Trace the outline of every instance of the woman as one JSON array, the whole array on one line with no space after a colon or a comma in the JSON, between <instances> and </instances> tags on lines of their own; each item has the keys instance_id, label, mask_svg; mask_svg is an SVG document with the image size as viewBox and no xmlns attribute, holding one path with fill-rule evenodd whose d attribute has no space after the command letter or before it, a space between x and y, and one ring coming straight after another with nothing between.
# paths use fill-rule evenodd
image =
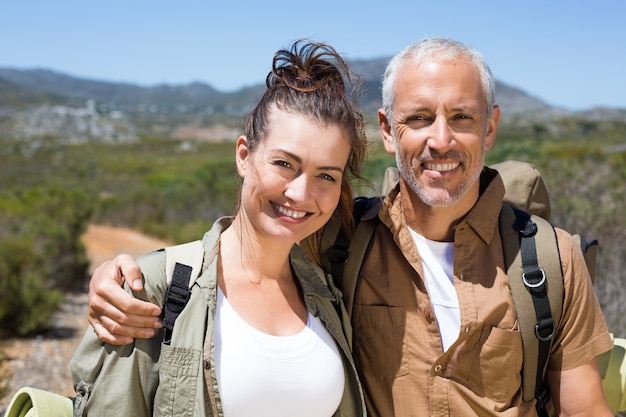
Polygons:
<instances>
[{"instance_id":1,"label":"woman","mask_svg":"<svg viewBox=\"0 0 626 417\"><path fill-rule=\"evenodd\" d=\"M348 229L351 225L352 193L347 171L357 177L366 147L362 118L355 101L347 94L344 82L351 74L344 60L330 46L298 40L290 50L277 51L266 82L267 89L247 119L244 135L238 138L235 149L236 165L242 180L236 216L219 219L203 239L205 254L202 272L182 314L194 314L194 331L175 331L170 344L162 344L159 337L120 347L102 344L90 328L70 363L77 392L75 415L274 416L365 416L360 386L343 328L340 296L320 268L310 262L296 243L320 229L337 209ZM165 253L159 250L138 260L145 277L145 293L135 295L162 306L165 290Z\"/></svg>"}]
</instances>

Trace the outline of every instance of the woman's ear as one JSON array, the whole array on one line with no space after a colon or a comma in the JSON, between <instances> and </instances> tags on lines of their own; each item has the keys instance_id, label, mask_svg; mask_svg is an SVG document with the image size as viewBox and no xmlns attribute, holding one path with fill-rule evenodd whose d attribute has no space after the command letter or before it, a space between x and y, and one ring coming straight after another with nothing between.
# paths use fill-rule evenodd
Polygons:
<instances>
[{"instance_id":1,"label":"woman's ear","mask_svg":"<svg viewBox=\"0 0 626 417\"><path fill-rule=\"evenodd\" d=\"M237 170L240 177L244 178L246 171L248 162L248 158L250 155L246 136L242 135L237 139L236 144L236 149L235 153Z\"/></svg>"}]
</instances>

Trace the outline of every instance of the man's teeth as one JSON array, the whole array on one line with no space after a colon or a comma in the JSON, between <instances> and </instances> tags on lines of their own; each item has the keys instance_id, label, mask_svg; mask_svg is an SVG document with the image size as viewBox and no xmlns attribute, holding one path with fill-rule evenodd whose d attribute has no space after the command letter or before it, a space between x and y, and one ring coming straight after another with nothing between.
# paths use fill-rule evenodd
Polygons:
<instances>
[{"instance_id":1,"label":"man's teeth","mask_svg":"<svg viewBox=\"0 0 626 417\"><path fill-rule=\"evenodd\" d=\"M430 163L426 163L425 166L428 170L441 172L450 171L456 168L459 164L457 163L448 163L442 164Z\"/></svg>"},{"instance_id":2,"label":"man's teeth","mask_svg":"<svg viewBox=\"0 0 626 417\"><path fill-rule=\"evenodd\" d=\"M289 209L285 207L274 204L274 207L282 214L289 217L297 219L304 217L307 213L303 211L297 211Z\"/></svg>"}]
</instances>

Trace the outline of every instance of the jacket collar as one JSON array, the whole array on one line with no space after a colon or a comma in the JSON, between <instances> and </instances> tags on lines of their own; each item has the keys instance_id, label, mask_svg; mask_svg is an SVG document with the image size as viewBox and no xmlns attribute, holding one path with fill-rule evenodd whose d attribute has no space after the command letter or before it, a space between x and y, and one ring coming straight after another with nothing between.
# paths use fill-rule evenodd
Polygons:
<instances>
[{"instance_id":1,"label":"jacket collar","mask_svg":"<svg viewBox=\"0 0 626 417\"><path fill-rule=\"evenodd\" d=\"M295 275L302 289L306 299L308 295L313 295L332 300L334 299L332 294L327 285L326 275L322 268L310 261L306 256L304 252L298 245L294 245L290 253L290 262Z\"/></svg>"}]
</instances>

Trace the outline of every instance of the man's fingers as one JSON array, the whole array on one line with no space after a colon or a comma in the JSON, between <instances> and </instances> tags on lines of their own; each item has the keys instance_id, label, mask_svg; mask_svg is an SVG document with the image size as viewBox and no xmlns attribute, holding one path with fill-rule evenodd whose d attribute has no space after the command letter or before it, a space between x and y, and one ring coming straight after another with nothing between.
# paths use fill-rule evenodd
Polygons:
<instances>
[{"instance_id":1,"label":"man's fingers","mask_svg":"<svg viewBox=\"0 0 626 417\"><path fill-rule=\"evenodd\" d=\"M112 315L115 313L125 312L125 315L143 315L151 317L159 316L162 313L160 307L148 302L134 298L121 287L121 278L116 267L112 270L112 264L107 265L103 264L94 273L89 286L89 297L90 317L96 318L100 315L104 315L116 320L125 320L124 316ZM126 324L133 325L133 322L128 323L124 321L119 324Z\"/></svg>"},{"instance_id":2,"label":"man's fingers","mask_svg":"<svg viewBox=\"0 0 626 417\"><path fill-rule=\"evenodd\" d=\"M122 254L113 259L102 264L94 272L89 284L89 300L88 319L100 339L104 342L117 345L132 343L134 338L150 338L156 334L156 329L162 328L162 323L159 317L161 313L161 308L149 302L137 299L127 292L122 287L125 281L133 290L140 291L143 287L143 278L139 267L130 255Z\"/></svg>"},{"instance_id":3,"label":"man's fingers","mask_svg":"<svg viewBox=\"0 0 626 417\"><path fill-rule=\"evenodd\" d=\"M117 271L133 291L141 291L143 288L143 280L141 270L137 263L135 261L133 257L128 254L120 254L113 260Z\"/></svg>"},{"instance_id":4,"label":"man's fingers","mask_svg":"<svg viewBox=\"0 0 626 417\"><path fill-rule=\"evenodd\" d=\"M126 328L141 329L150 330L152 334L146 337L152 337L154 333L153 329L159 329L163 327L162 321L159 316L150 316L142 314L126 314L120 313L121 315L113 319L106 318L117 325L115 326L109 326L110 330L115 333L119 333L123 335L131 335L134 337L143 337L140 335L138 336L134 333L127 333Z\"/></svg>"},{"instance_id":5,"label":"man's fingers","mask_svg":"<svg viewBox=\"0 0 626 417\"><path fill-rule=\"evenodd\" d=\"M93 326L95 332L100 340L106 343L114 345L124 345L132 343L137 338L147 339L153 337L156 333L156 329L144 328L134 328L126 326L117 329L117 333L111 333L104 324L98 323L94 323Z\"/></svg>"},{"instance_id":6,"label":"man's fingers","mask_svg":"<svg viewBox=\"0 0 626 417\"><path fill-rule=\"evenodd\" d=\"M99 324L103 329L103 333L107 334L113 337L142 338L150 338L154 336L158 330L155 327L155 323L145 326L138 327L127 325L121 325L117 322L103 316Z\"/></svg>"},{"instance_id":7,"label":"man's fingers","mask_svg":"<svg viewBox=\"0 0 626 417\"><path fill-rule=\"evenodd\" d=\"M104 342L114 345L123 345L132 343L136 337L145 339L154 337L161 326L160 321L149 323L144 327L135 327L126 325L122 325L102 315L101 321L96 322L92 322L92 326L99 339ZM132 321L136 319L131 319Z\"/></svg>"},{"instance_id":8,"label":"man's fingers","mask_svg":"<svg viewBox=\"0 0 626 417\"><path fill-rule=\"evenodd\" d=\"M124 291L122 290L124 297L120 294L116 300L111 300L111 303L115 302L115 307L123 313L125 317L120 317L118 322L121 324L142 327L149 327L144 325L144 323L150 323L150 328L161 313L161 308L158 306L149 302L134 298ZM119 317L112 316L108 316L117 320Z\"/></svg>"},{"instance_id":9,"label":"man's fingers","mask_svg":"<svg viewBox=\"0 0 626 417\"><path fill-rule=\"evenodd\" d=\"M96 334L101 341L113 345L126 345L134 342L134 338L126 336L113 335L105 329L106 328L99 323L92 323L92 326Z\"/></svg>"}]
</instances>

